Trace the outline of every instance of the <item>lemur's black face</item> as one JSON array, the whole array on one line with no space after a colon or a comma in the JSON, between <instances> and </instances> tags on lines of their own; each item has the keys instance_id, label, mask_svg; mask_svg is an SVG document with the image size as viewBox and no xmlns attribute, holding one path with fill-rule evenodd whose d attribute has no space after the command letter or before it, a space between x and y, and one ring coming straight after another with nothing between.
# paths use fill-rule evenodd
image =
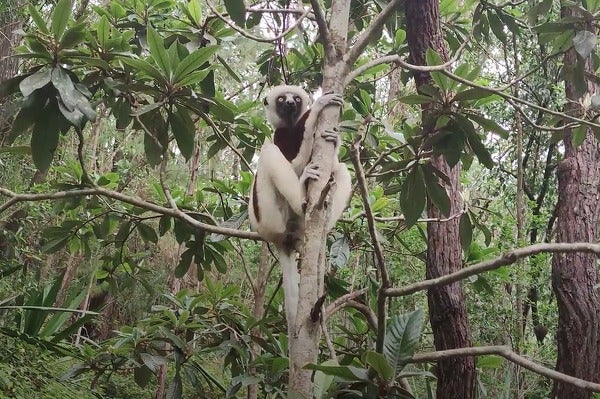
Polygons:
<instances>
[{"instance_id":1,"label":"lemur's black face","mask_svg":"<svg viewBox=\"0 0 600 399\"><path fill-rule=\"evenodd\" d=\"M277 97L276 102L276 111L278 116L284 120L291 126L300 118L300 114L303 108L303 102L301 97L292 93L285 93Z\"/></svg>"}]
</instances>

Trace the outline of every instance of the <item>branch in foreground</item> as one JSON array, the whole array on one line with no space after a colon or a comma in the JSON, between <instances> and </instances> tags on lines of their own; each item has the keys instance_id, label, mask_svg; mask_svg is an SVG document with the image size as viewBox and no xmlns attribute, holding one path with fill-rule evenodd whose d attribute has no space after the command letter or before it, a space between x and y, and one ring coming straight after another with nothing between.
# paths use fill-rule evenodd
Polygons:
<instances>
[{"instance_id":1,"label":"branch in foreground","mask_svg":"<svg viewBox=\"0 0 600 399\"><path fill-rule=\"evenodd\" d=\"M7 209L19 202L33 202L49 200L56 200L76 197L93 195L107 197L151 211L181 219L191 225L192 227L212 233L221 234L230 237L235 237L256 240L261 240L257 233L216 226L198 221L186 213L178 209L167 208L144 200L100 187L36 194L18 194L0 186L0 194L10 198L10 199L0 206L0 214Z\"/></svg>"},{"instance_id":2,"label":"branch in foreground","mask_svg":"<svg viewBox=\"0 0 600 399\"><path fill-rule=\"evenodd\" d=\"M385 290L385 295L393 297L405 296L420 291L453 283L478 274L505 266L513 264L519 259L535 255L541 253L569 253L578 252L593 253L600 256L600 244L588 243L540 243L516 249L506 252L501 256L497 258L479 263L456 272L433 279L426 280L403 287L393 288L389 288Z\"/></svg>"},{"instance_id":3,"label":"branch in foreground","mask_svg":"<svg viewBox=\"0 0 600 399\"><path fill-rule=\"evenodd\" d=\"M494 354L502 357L518 365L535 373L554 380L558 380L575 386L579 388L585 389L596 392L600 392L600 384L591 382L558 372L540 365L526 358L515 353L508 346L483 346L479 347L461 348L441 351L418 354L413 356L409 363L419 363L432 362L449 358L488 355Z\"/></svg>"}]
</instances>

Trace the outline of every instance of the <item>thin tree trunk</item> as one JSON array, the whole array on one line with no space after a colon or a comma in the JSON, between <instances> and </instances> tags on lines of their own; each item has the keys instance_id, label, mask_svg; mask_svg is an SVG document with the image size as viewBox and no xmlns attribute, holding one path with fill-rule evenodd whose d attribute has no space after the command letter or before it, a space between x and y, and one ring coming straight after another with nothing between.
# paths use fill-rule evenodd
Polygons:
<instances>
[{"instance_id":1,"label":"thin tree trunk","mask_svg":"<svg viewBox=\"0 0 600 399\"><path fill-rule=\"evenodd\" d=\"M429 313L436 351L471 346L470 332L462 287L459 282L444 286L428 290ZM407 36L412 64L425 65L425 54L428 48L433 48L443 59L448 60L447 52L440 27L438 0L407 0L405 7L407 26ZM462 268L461 250L459 232L459 218L455 218L446 222L433 222L428 224L428 243L426 267L426 278L431 279L457 271ZM436 398L441 399L469 399L474 397L475 366L473 358L466 358L445 359L438 362L437 375L438 379ZM463 208L459 190L460 163L451 168L442 155L431 158L431 165L449 177L450 185L446 187L451 205L451 215L458 212ZM415 72L415 81L418 88L424 84L431 83L429 73ZM427 210L429 218L443 218L442 212L428 200ZM423 121L428 120L427 114L436 111L425 107ZM424 134L428 134L429 126L435 125L429 121L424 127Z\"/></svg>"},{"instance_id":2,"label":"thin tree trunk","mask_svg":"<svg viewBox=\"0 0 600 399\"><path fill-rule=\"evenodd\" d=\"M253 317L257 320L261 320L265 314L265 293L268 280L270 276L269 271L269 252L267 243L263 242L261 246L258 269L256 273L256 277L253 288L254 304L252 310ZM258 399L258 384L249 384L247 392L247 399ZM261 350L260 344L255 340L252 344L251 349L253 358L260 356ZM257 326L252 331L253 336L260 338L263 338L259 327ZM256 375L256 367L251 367L249 371L249 375Z\"/></svg>"},{"instance_id":3,"label":"thin tree trunk","mask_svg":"<svg viewBox=\"0 0 600 399\"><path fill-rule=\"evenodd\" d=\"M592 382L600 382L600 300L595 286L598 284L597 259L593 254L574 253L572 254L554 254L552 264L552 284L557 300L559 318L557 336L558 351L556 370ZM598 238L597 230L600 208L600 146L591 129L587 130L585 139L581 145L575 146L572 142L572 129L565 129L566 135L564 141L565 155L557 170L559 198L557 208L557 242L597 242ZM582 60L572 48L564 57L565 89L568 102L566 111L581 116L582 111L578 102L584 94L594 94L600 88L591 81L587 81L587 93L577 90L575 83L576 76L575 67L578 62L585 62L584 70L593 75L594 70L590 59ZM592 399L592 392L555 380L551 398L562 399ZM562 11L563 17L573 16L575 12L565 7ZM588 25L587 29L594 31L593 27Z\"/></svg>"}]
</instances>

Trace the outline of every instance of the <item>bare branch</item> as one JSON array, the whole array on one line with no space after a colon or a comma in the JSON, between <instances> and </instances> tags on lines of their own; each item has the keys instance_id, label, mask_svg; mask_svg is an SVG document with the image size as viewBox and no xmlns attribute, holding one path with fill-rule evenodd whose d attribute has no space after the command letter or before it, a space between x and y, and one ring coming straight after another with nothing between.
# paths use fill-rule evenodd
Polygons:
<instances>
[{"instance_id":1,"label":"bare branch","mask_svg":"<svg viewBox=\"0 0 600 399\"><path fill-rule=\"evenodd\" d=\"M76 197L93 195L111 198L132 205L164 215L167 215L178 218L186 222L195 228L212 233L221 234L231 237L235 237L256 240L261 240L257 233L216 226L198 221L186 213L178 209L169 208L158 205L139 198L129 196L119 192L110 190L100 187L36 194L18 194L0 186L0 194L10 198L0 208L0 214L13 205L20 202L34 202L48 200L56 200Z\"/></svg>"},{"instance_id":2,"label":"bare branch","mask_svg":"<svg viewBox=\"0 0 600 399\"><path fill-rule=\"evenodd\" d=\"M230 27L243 36L255 41L260 42L267 43L271 43L279 40L295 29L310 12L310 9L306 9L291 26L280 34L275 36L271 38L266 38L254 35L241 28L217 11L213 4L209 1L207 1L207 5L216 16Z\"/></svg>"},{"instance_id":3,"label":"bare branch","mask_svg":"<svg viewBox=\"0 0 600 399\"><path fill-rule=\"evenodd\" d=\"M580 242L576 243L540 243L512 250L505 253L501 256L497 258L479 263L456 272L433 279L426 280L403 287L393 288L389 288L385 291L385 295L394 297L405 296L419 291L426 290L431 288L450 284L478 274L505 266L513 264L519 259L535 255L541 253L569 253L578 252L593 253L600 256L600 244Z\"/></svg>"},{"instance_id":4,"label":"bare branch","mask_svg":"<svg viewBox=\"0 0 600 399\"><path fill-rule=\"evenodd\" d=\"M343 295L332 302L328 305L324 312L324 318L326 319L330 318L333 313L334 313L342 307L346 305L346 303L357 298L357 297L361 296L367 292L367 288L363 288L363 289L356 291Z\"/></svg>"},{"instance_id":5,"label":"bare branch","mask_svg":"<svg viewBox=\"0 0 600 399\"><path fill-rule=\"evenodd\" d=\"M319 0L310 0L310 1L318 28L321 35L325 44L328 45L330 44L330 32L327 23L325 15L320 3L319 4Z\"/></svg>"},{"instance_id":6,"label":"bare branch","mask_svg":"<svg viewBox=\"0 0 600 399\"><path fill-rule=\"evenodd\" d=\"M596 392L600 392L600 384L584 380L547 368L513 352L510 347L504 346L483 346L481 347L460 348L419 354L413 356L409 363L417 363L434 362L443 359L459 357L478 356L494 354L502 357L518 365L535 373L554 380L558 380L575 386L579 388L585 389Z\"/></svg>"},{"instance_id":7,"label":"bare branch","mask_svg":"<svg viewBox=\"0 0 600 399\"><path fill-rule=\"evenodd\" d=\"M377 261L378 268L381 275L382 283L383 287L390 287L390 282L385 264L385 259L382 245L376 232L374 216L369 201L369 193L363 167L360 161L360 145L361 139L359 136L355 141L350 155L355 169L356 178L365 211L364 211L368 226L369 233L371 237Z\"/></svg>"},{"instance_id":8,"label":"bare branch","mask_svg":"<svg viewBox=\"0 0 600 399\"><path fill-rule=\"evenodd\" d=\"M404 0L392 0L371 22L358 38L348 53L344 57L344 61L350 68L356 61L370 42L380 33L384 24L392 13L399 10L399 9L404 2Z\"/></svg>"}]
</instances>

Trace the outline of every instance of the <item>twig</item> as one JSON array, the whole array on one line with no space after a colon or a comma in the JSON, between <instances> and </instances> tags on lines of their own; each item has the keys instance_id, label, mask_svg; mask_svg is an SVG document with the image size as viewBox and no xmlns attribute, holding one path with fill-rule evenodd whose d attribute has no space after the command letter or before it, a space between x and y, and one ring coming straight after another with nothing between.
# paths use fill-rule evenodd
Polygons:
<instances>
[{"instance_id":1,"label":"twig","mask_svg":"<svg viewBox=\"0 0 600 399\"><path fill-rule=\"evenodd\" d=\"M238 26L223 15L219 13L211 2L207 1L206 3L213 13L230 27L243 36L255 41L265 43L270 43L279 40L284 37L298 26L305 17L310 13L311 9L306 9L291 26L280 34L275 36L271 38L266 38L258 36L253 35Z\"/></svg>"},{"instance_id":2,"label":"twig","mask_svg":"<svg viewBox=\"0 0 600 399\"><path fill-rule=\"evenodd\" d=\"M330 353L331 359L337 364L339 364L335 349L327 328L326 323L325 317L321 317L320 323L322 332L327 346Z\"/></svg>"},{"instance_id":3,"label":"twig","mask_svg":"<svg viewBox=\"0 0 600 399\"><path fill-rule=\"evenodd\" d=\"M348 53L342 58L348 67L351 67L356 61L370 42L374 39L377 34L379 34L384 24L392 13L398 10L404 2L404 0L391 0L385 7L375 18L373 18L368 26L358 37L356 41Z\"/></svg>"},{"instance_id":4,"label":"twig","mask_svg":"<svg viewBox=\"0 0 600 399\"><path fill-rule=\"evenodd\" d=\"M324 312L324 318L327 319L340 308L346 305L346 303L357 298L357 297L361 296L367 292L367 288L363 288L363 289L356 291L343 295L332 302L327 306Z\"/></svg>"}]
</instances>

